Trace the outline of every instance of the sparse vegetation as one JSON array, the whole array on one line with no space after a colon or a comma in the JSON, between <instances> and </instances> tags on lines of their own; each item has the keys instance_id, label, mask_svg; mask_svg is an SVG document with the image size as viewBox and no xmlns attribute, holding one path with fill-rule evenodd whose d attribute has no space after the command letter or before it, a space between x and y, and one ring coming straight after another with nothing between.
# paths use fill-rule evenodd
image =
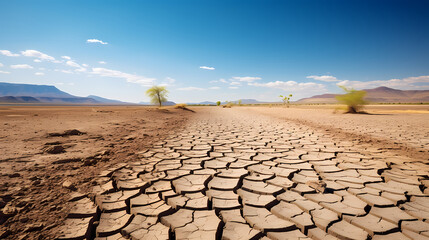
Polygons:
<instances>
[{"instance_id":1,"label":"sparse vegetation","mask_svg":"<svg viewBox=\"0 0 429 240\"><path fill-rule=\"evenodd\" d=\"M290 95L285 96L287 95L284 96L282 95L279 96L282 100L284 104L284 106L285 104L288 108L290 104L290 100L292 96L292 94L288 94Z\"/></svg>"},{"instance_id":2,"label":"sparse vegetation","mask_svg":"<svg viewBox=\"0 0 429 240\"><path fill-rule=\"evenodd\" d=\"M217 101L216 104L218 106L222 105L221 104L221 101Z\"/></svg>"},{"instance_id":3,"label":"sparse vegetation","mask_svg":"<svg viewBox=\"0 0 429 240\"><path fill-rule=\"evenodd\" d=\"M227 103L222 106L224 108L230 108L235 104L233 102L227 101L225 102Z\"/></svg>"},{"instance_id":4,"label":"sparse vegetation","mask_svg":"<svg viewBox=\"0 0 429 240\"><path fill-rule=\"evenodd\" d=\"M242 100L240 100L242 99L238 100L238 105L241 106L242 104Z\"/></svg>"},{"instance_id":5,"label":"sparse vegetation","mask_svg":"<svg viewBox=\"0 0 429 240\"><path fill-rule=\"evenodd\" d=\"M151 103L158 105L160 106L158 107L162 107L162 103L167 101L168 91L165 86L153 86L153 87L149 89L146 91L146 95L150 97L151 99Z\"/></svg>"},{"instance_id":6,"label":"sparse vegetation","mask_svg":"<svg viewBox=\"0 0 429 240\"><path fill-rule=\"evenodd\" d=\"M343 89L346 93L342 95L336 96L336 99L341 103L346 105L347 109L346 113L364 113L360 110L362 110L363 106L368 103L364 100L365 95L366 97L366 92L361 90L360 91L350 88L348 88L344 86L338 86Z\"/></svg>"},{"instance_id":7,"label":"sparse vegetation","mask_svg":"<svg viewBox=\"0 0 429 240\"><path fill-rule=\"evenodd\" d=\"M183 104L176 104L174 107L177 109L186 109L187 108L187 104L181 103Z\"/></svg>"}]
</instances>

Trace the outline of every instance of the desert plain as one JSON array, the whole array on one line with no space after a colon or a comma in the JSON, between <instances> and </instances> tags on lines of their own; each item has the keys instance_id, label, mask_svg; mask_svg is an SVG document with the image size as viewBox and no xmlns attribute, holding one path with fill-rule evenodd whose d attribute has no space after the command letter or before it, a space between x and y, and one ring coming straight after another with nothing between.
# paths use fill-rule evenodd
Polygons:
<instances>
[{"instance_id":1,"label":"desert plain","mask_svg":"<svg viewBox=\"0 0 429 240\"><path fill-rule=\"evenodd\" d=\"M342 114L335 105L293 105L289 108L282 106L235 106L231 108L190 106L188 110L167 107L160 109L142 106L0 106L0 239L7 239L429 239L429 105L381 105L367 106L366 111L370 114Z\"/></svg>"}]
</instances>

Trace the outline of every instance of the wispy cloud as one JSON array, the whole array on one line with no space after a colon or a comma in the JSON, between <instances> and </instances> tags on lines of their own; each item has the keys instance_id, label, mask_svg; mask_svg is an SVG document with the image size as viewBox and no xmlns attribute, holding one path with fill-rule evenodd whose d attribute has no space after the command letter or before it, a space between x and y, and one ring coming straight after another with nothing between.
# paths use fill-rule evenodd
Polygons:
<instances>
[{"instance_id":1,"label":"wispy cloud","mask_svg":"<svg viewBox=\"0 0 429 240\"><path fill-rule=\"evenodd\" d=\"M42 72L37 72L33 75L40 76L46 75Z\"/></svg>"},{"instance_id":2,"label":"wispy cloud","mask_svg":"<svg viewBox=\"0 0 429 240\"><path fill-rule=\"evenodd\" d=\"M3 67L4 66L1 62L0 65L0 67Z\"/></svg>"},{"instance_id":3,"label":"wispy cloud","mask_svg":"<svg viewBox=\"0 0 429 240\"><path fill-rule=\"evenodd\" d=\"M127 82L139 84L143 86L151 86L156 79L154 78L149 78L137 75L126 73L120 71L103 68L92 68L92 70L91 74L98 75L104 77L108 77L125 79Z\"/></svg>"},{"instance_id":4,"label":"wispy cloud","mask_svg":"<svg viewBox=\"0 0 429 240\"><path fill-rule=\"evenodd\" d=\"M101 41L103 40L93 39L89 39L88 38L87 43L99 43L105 45L109 43L106 42Z\"/></svg>"},{"instance_id":5,"label":"wispy cloud","mask_svg":"<svg viewBox=\"0 0 429 240\"><path fill-rule=\"evenodd\" d=\"M74 72L70 70L56 69L53 71L60 72L68 74L72 74Z\"/></svg>"},{"instance_id":6,"label":"wispy cloud","mask_svg":"<svg viewBox=\"0 0 429 240\"><path fill-rule=\"evenodd\" d=\"M26 51L21 51L21 53L23 56L36 58L41 60L50 61L55 61L55 58L39 51L35 50L24 50Z\"/></svg>"},{"instance_id":7,"label":"wispy cloud","mask_svg":"<svg viewBox=\"0 0 429 240\"><path fill-rule=\"evenodd\" d=\"M299 91L326 91L325 85L321 84L312 82L300 83L293 81L273 81L275 82L261 83L249 83L250 86L262 87L273 88L282 89L282 90L294 92Z\"/></svg>"},{"instance_id":8,"label":"wispy cloud","mask_svg":"<svg viewBox=\"0 0 429 240\"><path fill-rule=\"evenodd\" d=\"M313 75L309 76L308 76L305 78L317 80L319 81L330 82L336 82L341 81L336 78L337 77L326 75L319 76Z\"/></svg>"},{"instance_id":9,"label":"wispy cloud","mask_svg":"<svg viewBox=\"0 0 429 240\"><path fill-rule=\"evenodd\" d=\"M416 90L424 88L426 89L429 88L429 76L419 76L417 77L410 77L399 79L382 80L368 81L353 81L345 80L336 84L339 85L350 87L358 89L365 89L374 88L382 86L388 87L405 90L410 90L414 89Z\"/></svg>"},{"instance_id":10,"label":"wispy cloud","mask_svg":"<svg viewBox=\"0 0 429 240\"><path fill-rule=\"evenodd\" d=\"M18 64L14 65L10 65L10 68L15 69L32 69L34 68L30 65L26 64Z\"/></svg>"},{"instance_id":11,"label":"wispy cloud","mask_svg":"<svg viewBox=\"0 0 429 240\"><path fill-rule=\"evenodd\" d=\"M238 87L229 87L229 89L238 89Z\"/></svg>"},{"instance_id":12,"label":"wispy cloud","mask_svg":"<svg viewBox=\"0 0 429 240\"><path fill-rule=\"evenodd\" d=\"M0 50L0 54L10 57L15 57L20 56L19 54L15 54L11 52L8 50Z\"/></svg>"},{"instance_id":13,"label":"wispy cloud","mask_svg":"<svg viewBox=\"0 0 429 240\"><path fill-rule=\"evenodd\" d=\"M71 60L71 57L69 56L62 56L60 57L67 60Z\"/></svg>"},{"instance_id":14,"label":"wispy cloud","mask_svg":"<svg viewBox=\"0 0 429 240\"><path fill-rule=\"evenodd\" d=\"M170 77L166 77L162 83L158 85L163 86L174 86L174 84L176 81L176 79Z\"/></svg>"},{"instance_id":15,"label":"wispy cloud","mask_svg":"<svg viewBox=\"0 0 429 240\"><path fill-rule=\"evenodd\" d=\"M243 82L253 82L257 80L259 80L262 78L258 77L252 77L246 76L248 77L232 77L233 80L237 80Z\"/></svg>"},{"instance_id":16,"label":"wispy cloud","mask_svg":"<svg viewBox=\"0 0 429 240\"><path fill-rule=\"evenodd\" d=\"M234 85L238 86L242 84L239 82L234 82L234 81L230 83L230 85Z\"/></svg>"},{"instance_id":17,"label":"wispy cloud","mask_svg":"<svg viewBox=\"0 0 429 240\"><path fill-rule=\"evenodd\" d=\"M198 67L201 69L210 70L215 70L215 68L213 67L203 66Z\"/></svg>"},{"instance_id":18,"label":"wispy cloud","mask_svg":"<svg viewBox=\"0 0 429 240\"><path fill-rule=\"evenodd\" d=\"M34 59L33 61L37 63L43 62L39 59Z\"/></svg>"},{"instance_id":19,"label":"wispy cloud","mask_svg":"<svg viewBox=\"0 0 429 240\"><path fill-rule=\"evenodd\" d=\"M215 87L211 87L208 89L213 90L219 90L220 88L221 87L213 86Z\"/></svg>"},{"instance_id":20,"label":"wispy cloud","mask_svg":"<svg viewBox=\"0 0 429 240\"><path fill-rule=\"evenodd\" d=\"M100 61L97 63L102 64L106 64L108 63L104 61Z\"/></svg>"},{"instance_id":21,"label":"wispy cloud","mask_svg":"<svg viewBox=\"0 0 429 240\"><path fill-rule=\"evenodd\" d=\"M4 71L0 71L1 74L10 74L10 72Z\"/></svg>"},{"instance_id":22,"label":"wispy cloud","mask_svg":"<svg viewBox=\"0 0 429 240\"><path fill-rule=\"evenodd\" d=\"M178 88L177 90L182 91L201 91L205 90L204 88L194 87L186 87L182 88Z\"/></svg>"},{"instance_id":23,"label":"wispy cloud","mask_svg":"<svg viewBox=\"0 0 429 240\"><path fill-rule=\"evenodd\" d=\"M219 82L225 83L229 83L224 79L223 78L219 79Z\"/></svg>"},{"instance_id":24,"label":"wispy cloud","mask_svg":"<svg viewBox=\"0 0 429 240\"><path fill-rule=\"evenodd\" d=\"M86 70L86 68L71 60L70 60L66 62L66 65L76 68L78 68L74 71L79 72L85 72Z\"/></svg>"}]
</instances>

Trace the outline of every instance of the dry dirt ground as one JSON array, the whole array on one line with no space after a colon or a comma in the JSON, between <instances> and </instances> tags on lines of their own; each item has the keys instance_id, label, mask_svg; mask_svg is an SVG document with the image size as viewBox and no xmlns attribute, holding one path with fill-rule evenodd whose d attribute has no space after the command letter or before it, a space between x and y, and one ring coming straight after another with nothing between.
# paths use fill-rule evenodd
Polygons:
<instances>
[{"instance_id":1,"label":"dry dirt ground","mask_svg":"<svg viewBox=\"0 0 429 240\"><path fill-rule=\"evenodd\" d=\"M0 239L53 239L56 227L63 222L69 211L67 203L70 192L89 192L93 185L98 185L93 176L98 175L101 171L118 162L123 163L137 159L138 152L148 149L152 144L171 134L183 125L193 113L179 109L168 108L159 110L151 107L132 107L128 106L114 107L48 107L2 106L0 110L0 210ZM75 129L79 131L70 131L62 137L65 131Z\"/></svg>"},{"instance_id":2,"label":"dry dirt ground","mask_svg":"<svg viewBox=\"0 0 429 240\"><path fill-rule=\"evenodd\" d=\"M89 194L72 194L69 203L71 207L67 218L58 230L58 238L63 239L237 239L429 239L429 163L424 151L428 148L427 139L415 140L410 134L398 139L399 145L391 138L397 129L406 133L427 138L428 114L418 115L334 115L323 110L278 109L234 107L230 109L211 108L194 108L196 112L183 129L158 142L151 148L138 154L136 160L125 164L119 163L95 177L97 184ZM407 118L407 126L394 126Z\"/></svg>"},{"instance_id":3,"label":"dry dirt ground","mask_svg":"<svg viewBox=\"0 0 429 240\"><path fill-rule=\"evenodd\" d=\"M399 106L392 109L383 107L370 107L369 112L386 115L352 115L334 114L330 107L271 108L265 107L235 107L228 109L213 107L194 107L195 113L174 109L167 112L144 108L87 108L73 111L67 108L45 110L23 109L2 109L0 118L5 124L2 129L1 191L3 219L7 218L1 229L8 239L85 239L317 239L429 239L429 189L428 132L429 116L422 107ZM75 128L87 134L58 137L48 133L60 133ZM53 154L45 153L62 150L50 148L59 145L65 149L65 153Z\"/></svg>"}]
</instances>

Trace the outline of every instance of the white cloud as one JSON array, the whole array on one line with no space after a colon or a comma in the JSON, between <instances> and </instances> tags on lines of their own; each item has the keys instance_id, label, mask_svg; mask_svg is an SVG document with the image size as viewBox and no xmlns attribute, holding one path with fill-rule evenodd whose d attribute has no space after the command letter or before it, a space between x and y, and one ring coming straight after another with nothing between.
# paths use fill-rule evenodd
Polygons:
<instances>
[{"instance_id":1,"label":"white cloud","mask_svg":"<svg viewBox=\"0 0 429 240\"><path fill-rule=\"evenodd\" d=\"M70 60L66 62L66 65L77 68L75 71L78 72L85 72L86 70L87 69L77 63L71 60ZM87 66L86 63L85 65Z\"/></svg>"},{"instance_id":2,"label":"white cloud","mask_svg":"<svg viewBox=\"0 0 429 240\"><path fill-rule=\"evenodd\" d=\"M218 87L214 86L216 87L211 87L208 89L213 90L219 90L221 88L219 87Z\"/></svg>"},{"instance_id":3,"label":"white cloud","mask_svg":"<svg viewBox=\"0 0 429 240\"><path fill-rule=\"evenodd\" d=\"M380 80L370 81L353 81L345 80L336 84L338 85L350 87L358 89L367 89L374 88L382 86L404 90L409 89L409 90L413 89L417 90L425 88L429 88L429 76L421 76L417 77L409 77L401 79Z\"/></svg>"},{"instance_id":4,"label":"white cloud","mask_svg":"<svg viewBox=\"0 0 429 240\"><path fill-rule=\"evenodd\" d=\"M172 84L176 82L176 80L175 79L170 77L166 77L166 79L165 79L168 83Z\"/></svg>"},{"instance_id":5,"label":"white cloud","mask_svg":"<svg viewBox=\"0 0 429 240\"><path fill-rule=\"evenodd\" d=\"M35 75L40 76L46 75L44 73L40 72L36 72Z\"/></svg>"},{"instance_id":6,"label":"white cloud","mask_svg":"<svg viewBox=\"0 0 429 240\"><path fill-rule=\"evenodd\" d=\"M229 87L229 89L238 89L238 87Z\"/></svg>"},{"instance_id":7,"label":"white cloud","mask_svg":"<svg viewBox=\"0 0 429 240\"><path fill-rule=\"evenodd\" d=\"M236 80L244 82L251 82L262 79L259 77L251 77L247 76L249 77L232 77L233 80Z\"/></svg>"},{"instance_id":8,"label":"white cloud","mask_svg":"<svg viewBox=\"0 0 429 240\"><path fill-rule=\"evenodd\" d=\"M99 43L105 45L109 43L105 42L104 42L100 40L96 39L89 39L88 38L87 43Z\"/></svg>"},{"instance_id":9,"label":"white cloud","mask_svg":"<svg viewBox=\"0 0 429 240\"><path fill-rule=\"evenodd\" d=\"M204 88L192 87L186 87L182 88L178 88L177 90L182 91L201 91L205 90Z\"/></svg>"},{"instance_id":10,"label":"white cloud","mask_svg":"<svg viewBox=\"0 0 429 240\"><path fill-rule=\"evenodd\" d=\"M287 91L293 92L300 91L326 91L325 86L322 84L312 82L300 83L293 81L274 81L276 82L260 83L249 83L249 85L259 87L264 87L281 89Z\"/></svg>"},{"instance_id":11,"label":"white cloud","mask_svg":"<svg viewBox=\"0 0 429 240\"><path fill-rule=\"evenodd\" d=\"M34 59L33 61L37 63L43 62L39 59Z\"/></svg>"},{"instance_id":12,"label":"white cloud","mask_svg":"<svg viewBox=\"0 0 429 240\"><path fill-rule=\"evenodd\" d=\"M21 53L23 56L37 58L41 60L51 61L55 61L55 58L53 57L36 50L24 50L26 51L21 51Z\"/></svg>"},{"instance_id":13,"label":"white cloud","mask_svg":"<svg viewBox=\"0 0 429 240\"><path fill-rule=\"evenodd\" d=\"M89 65L87 64L82 64L83 67L89 67Z\"/></svg>"},{"instance_id":14,"label":"white cloud","mask_svg":"<svg viewBox=\"0 0 429 240\"><path fill-rule=\"evenodd\" d=\"M234 85L238 86L242 84L239 82L231 82L230 85Z\"/></svg>"},{"instance_id":15,"label":"white cloud","mask_svg":"<svg viewBox=\"0 0 429 240\"><path fill-rule=\"evenodd\" d=\"M42 70L43 71L47 69L43 68L39 68L39 70Z\"/></svg>"},{"instance_id":16,"label":"white cloud","mask_svg":"<svg viewBox=\"0 0 429 240\"><path fill-rule=\"evenodd\" d=\"M305 77L311 79L312 79L320 81L329 82L336 82L341 81L336 78L337 77L326 75L319 76L313 75Z\"/></svg>"},{"instance_id":17,"label":"white cloud","mask_svg":"<svg viewBox=\"0 0 429 240\"><path fill-rule=\"evenodd\" d=\"M3 67L4 66L1 62L0 65L0 67Z\"/></svg>"},{"instance_id":18,"label":"white cloud","mask_svg":"<svg viewBox=\"0 0 429 240\"><path fill-rule=\"evenodd\" d=\"M15 57L20 56L19 54L15 54L11 52L8 50L0 50L0 54L11 57Z\"/></svg>"},{"instance_id":19,"label":"white cloud","mask_svg":"<svg viewBox=\"0 0 429 240\"><path fill-rule=\"evenodd\" d=\"M10 68L15 69L32 69L33 67L27 64L17 64L15 65L10 65Z\"/></svg>"},{"instance_id":20,"label":"white cloud","mask_svg":"<svg viewBox=\"0 0 429 240\"><path fill-rule=\"evenodd\" d=\"M73 67L79 68L83 67L81 66L75 62L70 60L66 62L66 65Z\"/></svg>"},{"instance_id":21,"label":"white cloud","mask_svg":"<svg viewBox=\"0 0 429 240\"><path fill-rule=\"evenodd\" d=\"M143 86L151 86L156 79L154 78L149 78L137 75L120 72L120 71L103 68L92 68L92 70L91 74L99 75L100 76L105 77L120 78L124 79L128 82L139 84Z\"/></svg>"},{"instance_id":22,"label":"white cloud","mask_svg":"<svg viewBox=\"0 0 429 240\"><path fill-rule=\"evenodd\" d=\"M4 71L0 71L1 74L10 74L10 72Z\"/></svg>"},{"instance_id":23,"label":"white cloud","mask_svg":"<svg viewBox=\"0 0 429 240\"><path fill-rule=\"evenodd\" d=\"M213 67L203 66L198 67L201 69L210 70L215 70L215 68Z\"/></svg>"},{"instance_id":24,"label":"white cloud","mask_svg":"<svg viewBox=\"0 0 429 240\"><path fill-rule=\"evenodd\" d=\"M71 57L69 56L62 56L60 57L67 60L71 60Z\"/></svg>"},{"instance_id":25,"label":"white cloud","mask_svg":"<svg viewBox=\"0 0 429 240\"><path fill-rule=\"evenodd\" d=\"M70 70L56 69L53 71L60 72L68 74L72 74L74 72Z\"/></svg>"},{"instance_id":26,"label":"white cloud","mask_svg":"<svg viewBox=\"0 0 429 240\"><path fill-rule=\"evenodd\" d=\"M219 82L225 83L229 83L224 79L219 79Z\"/></svg>"},{"instance_id":27,"label":"white cloud","mask_svg":"<svg viewBox=\"0 0 429 240\"><path fill-rule=\"evenodd\" d=\"M97 63L102 64L106 64L108 63L104 61L100 61Z\"/></svg>"}]
</instances>

